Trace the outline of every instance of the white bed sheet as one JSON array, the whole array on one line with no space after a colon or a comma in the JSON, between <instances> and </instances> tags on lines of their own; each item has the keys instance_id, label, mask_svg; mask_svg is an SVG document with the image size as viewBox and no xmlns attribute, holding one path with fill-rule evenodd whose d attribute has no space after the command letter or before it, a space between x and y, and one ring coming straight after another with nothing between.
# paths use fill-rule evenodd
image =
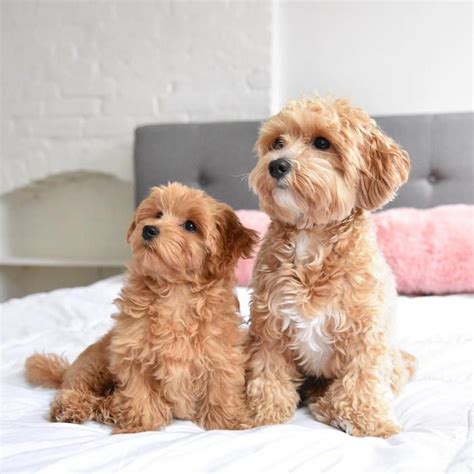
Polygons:
<instances>
[{"instance_id":1,"label":"white bed sheet","mask_svg":"<svg viewBox=\"0 0 474 474\"><path fill-rule=\"evenodd\" d=\"M298 410L293 420L283 425L262 427L241 432L223 431L205 431L190 422L177 421L162 431L111 436L109 427L92 422L81 425L52 423L47 420L48 406L54 391L29 387L23 376L23 362L35 349L63 353L72 359L109 328L114 307L111 303L123 283L120 277L114 277L84 288L64 289L10 301L1 305L2 447L0 472L69 472L73 471L136 472L313 472L472 472L472 431L473 411L472 372L474 313L474 297L465 295L415 298L399 297L398 332L404 348L416 355L420 364L416 378L395 402L395 411L405 431L389 440L370 438L358 439L315 421L305 409ZM248 295L245 289L238 289L243 312L248 314Z\"/></svg>"}]
</instances>

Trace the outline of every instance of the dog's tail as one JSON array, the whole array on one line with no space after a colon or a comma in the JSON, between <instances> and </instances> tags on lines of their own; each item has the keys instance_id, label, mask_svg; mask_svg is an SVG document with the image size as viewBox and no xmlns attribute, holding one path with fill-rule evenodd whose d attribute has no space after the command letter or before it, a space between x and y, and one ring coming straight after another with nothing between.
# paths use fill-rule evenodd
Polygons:
<instances>
[{"instance_id":1,"label":"dog's tail","mask_svg":"<svg viewBox=\"0 0 474 474\"><path fill-rule=\"evenodd\" d=\"M402 389L414 376L416 372L416 358L406 351L394 349L393 358L393 370L391 383L393 394L398 395Z\"/></svg>"},{"instance_id":2,"label":"dog's tail","mask_svg":"<svg viewBox=\"0 0 474 474\"><path fill-rule=\"evenodd\" d=\"M407 352L402 350L401 355L407 374L408 381L413 379L414 376L416 372L416 359L414 356Z\"/></svg>"},{"instance_id":3,"label":"dog's tail","mask_svg":"<svg viewBox=\"0 0 474 474\"><path fill-rule=\"evenodd\" d=\"M55 354L40 354L36 353L29 357L25 362L26 378L29 383L33 385L37 385L50 388L59 388L63 380L65 372L70 365L70 363L65 358Z\"/></svg>"}]
</instances>

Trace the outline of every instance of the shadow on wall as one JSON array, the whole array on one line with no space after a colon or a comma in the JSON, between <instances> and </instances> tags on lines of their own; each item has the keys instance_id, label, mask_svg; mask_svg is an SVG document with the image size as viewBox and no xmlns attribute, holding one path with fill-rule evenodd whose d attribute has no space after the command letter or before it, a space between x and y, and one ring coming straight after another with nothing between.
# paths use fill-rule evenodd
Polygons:
<instances>
[{"instance_id":1,"label":"shadow on wall","mask_svg":"<svg viewBox=\"0 0 474 474\"><path fill-rule=\"evenodd\" d=\"M55 175L0 197L0 227L2 231L0 253L0 280L2 288L1 300L16 297L35 291L43 291L59 287L88 284L104 276L120 272L129 255L126 239L126 231L133 212L133 185L106 174L85 172L76 172Z\"/></svg>"}]
</instances>

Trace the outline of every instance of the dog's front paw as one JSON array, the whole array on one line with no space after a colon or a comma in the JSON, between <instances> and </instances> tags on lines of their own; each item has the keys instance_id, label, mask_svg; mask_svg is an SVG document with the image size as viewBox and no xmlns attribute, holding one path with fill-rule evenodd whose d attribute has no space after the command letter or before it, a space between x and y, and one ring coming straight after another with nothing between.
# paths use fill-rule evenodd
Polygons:
<instances>
[{"instance_id":1,"label":"dog's front paw","mask_svg":"<svg viewBox=\"0 0 474 474\"><path fill-rule=\"evenodd\" d=\"M389 420L380 421L364 424L355 424L343 421L337 422L337 427L342 429L349 434L356 437L370 437L389 438L398 434L402 431L401 427Z\"/></svg>"},{"instance_id":2,"label":"dog's front paw","mask_svg":"<svg viewBox=\"0 0 474 474\"><path fill-rule=\"evenodd\" d=\"M282 383L276 380L266 380L256 379L249 382L247 388L247 395L252 414L253 422L255 426L284 423L290 420L293 416L296 410L299 400L299 396L294 384Z\"/></svg>"},{"instance_id":3,"label":"dog's front paw","mask_svg":"<svg viewBox=\"0 0 474 474\"><path fill-rule=\"evenodd\" d=\"M233 406L229 405L212 405L204 412L191 420L206 430L240 430L253 428L254 426L251 419L250 419L247 407L242 400L241 404Z\"/></svg>"},{"instance_id":4,"label":"dog's front paw","mask_svg":"<svg viewBox=\"0 0 474 474\"><path fill-rule=\"evenodd\" d=\"M153 413L143 407L128 407L128 410L121 409L116 405L113 413L113 417L109 418L115 423L111 434L134 433L159 430L163 428L168 424L170 420L166 420L157 413Z\"/></svg>"},{"instance_id":5,"label":"dog's front paw","mask_svg":"<svg viewBox=\"0 0 474 474\"><path fill-rule=\"evenodd\" d=\"M127 420L123 419L117 420L112 430L112 435L117 434L136 433L150 431L158 431L162 429L166 426L166 423L155 420L154 422L136 418L132 420Z\"/></svg>"},{"instance_id":6,"label":"dog's front paw","mask_svg":"<svg viewBox=\"0 0 474 474\"><path fill-rule=\"evenodd\" d=\"M152 431L152 430L140 425L115 425L112 430L112 435L119 434L136 433L148 431Z\"/></svg>"},{"instance_id":7,"label":"dog's front paw","mask_svg":"<svg viewBox=\"0 0 474 474\"><path fill-rule=\"evenodd\" d=\"M386 414L376 413L369 411L364 415L363 410L356 412L349 412L344 415L339 414L327 398L323 396L308 404L309 409L317 421L330 425L343 431L352 436L359 437L373 437L388 438L401 432L401 428Z\"/></svg>"},{"instance_id":8,"label":"dog's front paw","mask_svg":"<svg viewBox=\"0 0 474 474\"><path fill-rule=\"evenodd\" d=\"M218 420L206 419L201 422L196 422L199 424L206 430L241 430L253 428L254 426L250 421L244 420L235 419L223 420Z\"/></svg>"}]
</instances>

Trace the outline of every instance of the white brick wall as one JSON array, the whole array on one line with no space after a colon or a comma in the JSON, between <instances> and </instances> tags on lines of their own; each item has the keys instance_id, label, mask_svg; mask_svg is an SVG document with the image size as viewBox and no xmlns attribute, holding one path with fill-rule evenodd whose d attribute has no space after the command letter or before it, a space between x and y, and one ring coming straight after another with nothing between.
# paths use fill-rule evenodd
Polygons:
<instances>
[{"instance_id":1,"label":"white brick wall","mask_svg":"<svg viewBox=\"0 0 474 474\"><path fill-rule=\"evenodd\" d=\"M227 120L261 118L269 113L270 92L271 2L125 1L3 1L2 6L2 180L0 193L9 192L49 175L82 170L107 173L125 180L131 180L131 151L133 128L140 124L154 122Z\"/></svg>"}]
</instances>

